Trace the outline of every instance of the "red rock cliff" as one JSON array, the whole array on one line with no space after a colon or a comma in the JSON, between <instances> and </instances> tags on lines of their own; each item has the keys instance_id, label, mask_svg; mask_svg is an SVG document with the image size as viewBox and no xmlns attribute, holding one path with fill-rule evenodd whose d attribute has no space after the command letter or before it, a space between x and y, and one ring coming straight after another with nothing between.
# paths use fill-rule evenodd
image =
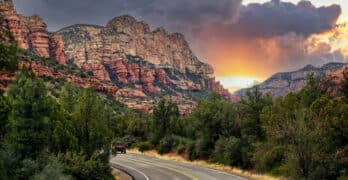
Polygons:
<instances>
[{"instance_id":1,"label":"red rock cliff","mask_svg":"<svg viewBox=\"0 0 348 180\"><path fill-rule=\"evenodd\" d=\"M64 43L59 35L53 35L53 36L48 33L46 24L43 21L38 15L29 16L29 17L17 14L14 8L12 1L6 1L4 2L0 2L0 6L1 14L4 18L4 26L6 30L10 31L13 35L17 43L18 47L26 50L30 50L39 55L43 57L48 58L56 59L59 63L64 64L66 63L66 58L64 52Z\"/></svg>"}]
</instances>

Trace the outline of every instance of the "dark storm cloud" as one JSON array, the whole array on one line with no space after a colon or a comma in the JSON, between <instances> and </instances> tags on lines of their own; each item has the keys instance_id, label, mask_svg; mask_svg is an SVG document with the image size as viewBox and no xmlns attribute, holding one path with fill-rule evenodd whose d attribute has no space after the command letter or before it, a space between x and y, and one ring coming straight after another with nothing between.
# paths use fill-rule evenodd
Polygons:
<instances>
[{"instance_id":1,"label":"dark storm cloud","mask_svg":"<svg viewBox=\"0 0 348 180\"><path fill-rule=\"evenodd\" d=\"M205 0L194 1L188 0L111 0L41 0L15 0L16 9L20 12L28 15L36 13L42 16L47 21L48 25L51 30L56 30L65 26L77 23L86 23L104 25L107 21L115 16L126 14L130 14L148 22L154 26L168 26L168 29L179 30L175 28L188 23L192 25L197 25L211 20L224 21L229 21L233 19L236 14L238 9L241 5L241 0L215 0L217 1Z\"/></svg>"},{"instance_id":2,"label":"dark storm cloud","mask_svg":"<svg viewBox=\"0 0 348 180\"><path fill-rule=\"evenodd\" d=\"M139 11L139 12L143 9L147 9L151 10L151 6L155 0L14 0L16 9L21 13L28 15L34 14L38 14L44 18L47 23L50 30L57 30L66 26L79 23L94 24L103 25L109 20L116 16L127 14L134 14Z\"/></svg>"},{"instance_id":3,"label":"dark storm cloud","mask_svg":"<svg viewBox=\"0 0 348 180\"><path fill-rule=\"evenodd\" d=\"M296 5L292 3L281 2L277 0L262 4L256 3L245 6L241 5L241 0L196 0L198 1L185 0L97 0L15 0L16 7L21 13L30 14L37 13L43 16L51 30L56 30L65 26L77 23L84 23L104 25L112 17L125 14L129 14L146 21L153 27L158 26L164 26L171 31L177 31L185 33L189 36L200 29L213 23L218 24L230 24L230 29L231 33L258 36L273 36L285 34L292 31L307 36L314 33L319 33L330 29L334 27L337 19L341 12L340 7L336 5L316 8L309 1L301 1Z\"/></svg>"},{"instance_id":4,"label":"dark storm cloud","mask_svg":"<svg viewBox=\"0 0 348 180\"><path fill-rule=\"evenodd\" d=\"M294 32L301 35L307 36L315 33L319 33L327 31L335 27L337 19L341 13L341 9L339 5L334 5L327 7L321 7L317 8L308 1L301 1L296 5L292 3L282 2L278 0L271 0L273 1L262 4L249 4L248 6L244 7L240 14L238 23L232 25L232 30L235 31L244 33L247 35L268 37L271 36L283 35L289 32Z\"/></svg>"}]
</instances>

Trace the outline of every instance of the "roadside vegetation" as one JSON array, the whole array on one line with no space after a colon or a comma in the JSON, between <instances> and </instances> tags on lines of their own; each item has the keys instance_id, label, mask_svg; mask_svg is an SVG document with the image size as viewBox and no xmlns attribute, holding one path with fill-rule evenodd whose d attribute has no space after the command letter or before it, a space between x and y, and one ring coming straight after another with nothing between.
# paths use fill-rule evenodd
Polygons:
<instances>
[{"instance_id":1,"label":"roadside vegetation","mask_svg":"<svg viewBox=\"0 0 348 180\"><path fill-rule=\"evenodd\" d=\"M343 91L346 97L338 98L331 98L317 88L317 83L313 78L304 89L298 93L290 93L286 97L273 99L260 93L257 87L248 92L246 98L239 103L235 104L230 103L215 95L205 100L200 101L197 107L191 115L183 117L178 115L176 106L169 101L162 101L155 109L148 142L137 144L140 150L144 150L154 147L161 154L175 152L182 155L190 160L205 160L209 162L223 164L234 167L239 167L246 170L256 170L257 172L296 179L347 179L348 157L348 96L347 92L348 75L342 84Z\"/></svg>"}]
</instances>

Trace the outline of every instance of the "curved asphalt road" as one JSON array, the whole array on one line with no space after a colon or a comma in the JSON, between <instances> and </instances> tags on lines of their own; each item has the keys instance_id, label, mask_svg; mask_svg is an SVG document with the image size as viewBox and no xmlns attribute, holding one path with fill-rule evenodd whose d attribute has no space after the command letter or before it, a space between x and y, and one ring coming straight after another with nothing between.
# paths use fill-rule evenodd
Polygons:
<instances>
[{"instance_id":1,"label":"curved asphalt road","mask_svg":"<svg viewBox=\"0 0 348 180\"><path fill-rule=\"evenodd\" d=\"M247 178L239 176L225 172L203 167L177 162L165 160L161 160L157 158L133 154L119 154L110 160L110 164L114 167L124 171L128 173L136 180L247 180Z\"/></svg>"}]
</instances>

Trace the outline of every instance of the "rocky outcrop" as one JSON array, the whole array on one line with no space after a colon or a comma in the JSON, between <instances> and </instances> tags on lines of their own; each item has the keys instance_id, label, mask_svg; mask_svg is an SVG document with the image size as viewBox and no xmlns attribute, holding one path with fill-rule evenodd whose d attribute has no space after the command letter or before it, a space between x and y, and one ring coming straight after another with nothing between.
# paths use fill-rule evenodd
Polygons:
<instances>
[{"instance_id":1,"label":"rocky outcrop","mask_svg":"<svg viewBox=\"0 0 348 180\"><path fill-rule=\"evenodd\" d=\"M112 51L116 51L135 56L139 56L155 65L168 66L179 70L184 73L187 69L193 72L209 77L213 75L213 70L211 66L203 63L194 55L185 39L183 35L178 33L168 34L164 28L159 28L153 31L150 30L149 25L142 21L138 21L133 17L125 15L125 16L116 17L108 22L106 26L102 28L101 36L103 35L114 42L118 44L112 48Z\"/></svg>"},{"instance_id":2,"label":"rocky outcrop","mask_svg":"<svg viewBox=\"0 0 348 180\"><path fill-rule=\"evenodd\" d=\"M21 32L27 32L23 35L27 40L28 46L30 50L43 57L48 58L50 57L49 36L46 25L43 21L38 15L34 15L29 17L19 15L22 27L22 28L26 29Z\"/></svg>"},{"instance_id":3,"label":"rocky outcrop","mask_svg":"<svg viewBox=\"0 0 348 180\"><path fill-rule=\"evenodd\" d=\"M224 97L230 99L230 93L213 80L213 71L210 65L202 63L192 52L183 35L176 33L171 34L167 33L165 29L161 28L151 31L148 24L142 21L138 21L134 18L130 16L120 16L109 21L105 27L92 25L74 25L60 30L56 34L62 35L65 43L65 51L68 59L71 59L80 67L86 68L86 64L103 64L108 72L112 80L123 86L141 85L141 89L153 94L158 95L164 91L159 86L171 89L180 89L184 91L199 91L205 88L210 88ZM171 69L172 75L167 74L166 69ZM196 79L193 79L188 75L193 73Z\"/></svg>"},{"instance_id":4,"label":"rocky outcrop","mask_svg":"<svg viewBox=\"0 0 348 180\"><path fill-rule=\"evenodd\" d=\"M276 97L281 96L285 96L291 92L297 92L301 90L307 83L312 74L314 78L318 79L322 78L325 74L339 70L341 70L348 66L348 64L344 63L329 63L319 67L315 67L311 65L307 65L307 66L301 69L292 72L278 73L274 75L259 85L259 90L265 94L269 94ZM243 97L248 89L242 89L235 92L233 97Z\"/></svg>"},{"instance_id":5,"label":"rocky outcrop","mask_svg":"<svg viewBox=\"0 0 348 180\"><path fill-rule=\"evenodd\" d=\"M144 22L136 21L132 16L122 16L113 19L107 23L105 27L89 25L75 25L70 27L64 28L56 33L63 35L66 47L66 52L69 59L74 59L77 65L84 62L93 61L112 60L114 53L121 53L127 55L138 56L155 65L169 67L177 69L184 74L188 70L201 75L204 77L212 77L213 73L213 69L210 65L202 63L192 52L183 35L176 33L172 34L168 34L163 28L159 28L151 32L149 26Z\"/></svg>"},{"instance_id":6,"label":"rocky outcrop","mask_svg":"<svg viewBox=\"0 0 348 180\"><path fill-rule=\"evenodd\" d=\"M109 82L111 81L109 75L106 71L105 67L101 64L97 63L93 64L84 64L81 66L83 69L93 73L94 76L100 80Z\"/></svg>"},{"instance_id":7,"label":"rocky outcrop","mask_svg":"<svg viewBox=\"0 0 348 180\"><path fill-rule=\"evenodd\" d=\"M43 57L48 58L57 59L58 63L65 64L66 60L64 52L64 43L60 37L55 35L51 35L48 33L46 24L43 22L42 18L37 15L29 16L29 17L17 14L14 8L12 1L5 1L0 3L0 9L1 14L4 18L4 25L5 29L12 33L14 37L18 47L26 50L30 50Z\"/></svg>"},{"instance_id":8,"label":"rocky outcrop","mask_svg":"<svg viewBox=\"0 0 348 180\"><path fill-rule=\"evenodd\" d=\"M319 89L326 93L328 95L332 97L338 97L343 95L341 84L344 79L344 74L346 74L348 73L348 69L346 67L345 69L341 69L336 71L330 72L326 74L325 75L320 81L319 84Z\"/></svg>"},{"instance_id":9,"label":"rocky outcrop","mask_svg":"<svg viewBox=\"0 0 348 180\"><path fill-rule=\"evenodd\" d=\"M112 96L132 108L147 112L152 110L153 105L161 98L175 99L178 103L181 110L187 113L193 108L195 103L193 99L197 100L197 95L207 95L211 90L216 92L226 99L230 99L230 93L214 80L212 67L200 61L191 50L183 35L178 33L169 33L162 27L151 32L149 25L130 16L120 16L109 21L105 26L85 25L74 25L53 33L49 33L43 20L38 15L28 16L19 15L15 12L12 1L0 1L0 8L5 21L2 27L13 34L18 47L33 52L41 57L53 59L64 66L49 67L48 63L35 63L31 64L34 73L39 76L50 76L56 78L62 78L81 87L92 87L98 91ZM81 77L57 70L72 65L84 70L86 77Z\"/></svg>"},{"instance_id":10,"label":"rocky outcrop","mask_svg":"<svg viewBox=\"0 0 348 180\"><path fill-rule=\"evenodd\" d=\"M231 100L232 102L232 97L230 92L221 85L220 82L215 81L215 79L210 79L208 82L208 86L212 91L217 93L218 94L222 97L228 100Z\"/></svg>"},{"instance_id":11,"label":"rocky outcrop","mask_svg":"<svg viewBox=\"0 0 348 180\"><path fill-rule=\"evenodd\" d=\"M28 40L26 36L28 32L28 30L23 23L14 9L13 2L11 1L3 1L5 2L0 2L0 12L4 19L4 24L2 25L6 28L5 29L12 33L16 40L18 48L27 49L29 48Z\"/></svg>"},{"instance_id":12,"label":"rocky outcrop","mask_svg":"<svg viewBox=\"0 0 348 180\"><path fill-rule=\"evenodd\" d=\"M111 83L106 83L94 77L82 77L71 74L64 72L62 72L52 67L46 66L41 64L37 62L24 62L20 63L21 66L25 66L30 69L34 72L36 76L41 77L53 77L57 79L65 79L66 81L81 87L87 88L88 87L92 87L97 91L114 96L115 96L117 92L119 89L118 87Z\"/></svg>"},{"instance_id":13,"label":"rocky outcrop","mask_svg":"<svg viewBox=\"0 0 348 180\"><path fill-rule=\"evenodd\" d=\"M50 57L57 60L59 64L61 64L66 65L66 61L65 48L63 40L61 35L58 35L54 34L56 35L51 35L50 38L49 42L51 43L49 44L50 50Z\"/></svg>"}]
</instances>

